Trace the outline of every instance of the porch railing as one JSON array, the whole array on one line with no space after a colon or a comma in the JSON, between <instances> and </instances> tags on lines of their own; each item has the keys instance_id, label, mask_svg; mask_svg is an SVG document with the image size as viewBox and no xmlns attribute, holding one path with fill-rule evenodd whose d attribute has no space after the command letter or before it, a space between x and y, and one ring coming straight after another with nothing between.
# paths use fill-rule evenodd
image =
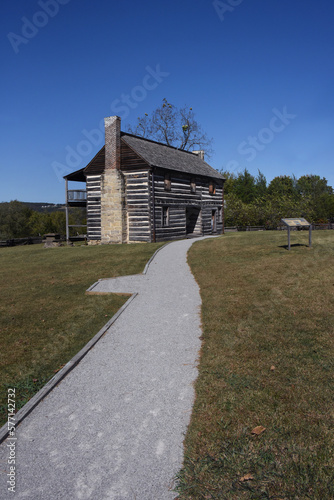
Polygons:
<instances>
[{"instance_id":1,"label":"porch railing","mask_svg":"<svg viewBox=\"0 0 334 500\"><path fill-rule=\"evenodd\" d=\"M67 198L68 202L83 202L87 201L87 194L86 190L68 190L67 193Z\"/></svg>"}]
</instances>

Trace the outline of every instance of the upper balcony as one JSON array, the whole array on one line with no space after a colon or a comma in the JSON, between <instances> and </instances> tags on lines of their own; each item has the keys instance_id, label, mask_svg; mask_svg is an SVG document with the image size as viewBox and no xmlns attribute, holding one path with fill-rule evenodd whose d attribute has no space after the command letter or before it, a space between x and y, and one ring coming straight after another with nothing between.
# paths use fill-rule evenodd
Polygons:
<instances>
[{"instance_id":1,"label":"upper balcony","mask_svg":"<svg viewBox=\"0 0 334 500\"><path fill-rule=\"evenodd\" d=\"M70 206L86 206L87 202L87 194L86 190L67 190L67 205Z\"/></svg>"}]
</instances>

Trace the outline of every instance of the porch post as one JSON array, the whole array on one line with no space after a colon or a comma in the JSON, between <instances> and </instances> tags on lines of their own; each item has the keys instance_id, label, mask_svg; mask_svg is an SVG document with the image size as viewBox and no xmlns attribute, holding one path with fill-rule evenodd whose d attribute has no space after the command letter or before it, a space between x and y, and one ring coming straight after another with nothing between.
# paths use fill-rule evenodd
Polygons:
<instances>
[{"instance_id":1,"label":"porch post","mask_svg":"<svg viewBox=\"0 0 334 500\"><path fill-rule=\"evenodd\" d=\"M152 212L153 232L153 241L155 244L156 240L156 227L155 208L155 183L154 166L152 169L151 180L152 178L152 194L151 198L152 204L152 208L153 212Z\"/></svg>"},{"instance_id":2,"label":"porch post","mask_svg":"<svg viewBox=\"0 0 334 500\"><path fill-rule=\"evenodd\" d=\"M69 243L69 216L68 197L68 181L69 180L65 179L65 196L66 204L65 208L66 222L66 241L68 245Z\"/></svg>"},{"instance_id":3,"label":"porch post","mask_svg":"<svg viewBox=\"0 0 334 500\"><path fill-rule=\"evenodd\" d=\"M225 234L225 218L224 201L224 185L225 181L223 181L222 186L222 234Z\"/></svg>"}]
</instances>

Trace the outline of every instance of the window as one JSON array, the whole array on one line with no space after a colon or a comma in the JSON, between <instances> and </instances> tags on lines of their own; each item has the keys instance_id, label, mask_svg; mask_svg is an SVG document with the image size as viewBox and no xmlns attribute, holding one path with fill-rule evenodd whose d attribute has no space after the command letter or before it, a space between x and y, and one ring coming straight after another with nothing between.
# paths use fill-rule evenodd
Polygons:
<instances>
[{"instance_id":1,"label":"window","mask_svg":"<svg viewBox=\"0 0 334 500\"><path fill-rule=\"evenodd\" d=\"M169 226L169 207L164 206L163 208L162 206L162 227L166 227Z\"/></svg>"},{"instance_id":2,"label":"window","mask_svg":"<svg viewBox=\"0 0 334 500\"><path fill-rule=\"evenodd\" d=\"M210 181L209 186L209 193L213 195L216 193L216 189L215 184L213 181Z\"/></svg>"},{"instance_id":3,"label":"window","mask_svg":"<svg viewBox=\"0 0 334 500\"><path fill-rule=\"evenodd\" d=\"M190 188L190 192L192 193L196 193L196 184L195 179L191 179Z\"/></svg>"},{"instance_id":4,"label":"window","mask_svg":"<svg viewBox=\"0 0 334 500\"><path fill-rule=\"evenodd\" d=\"M171 191L171 177L170 173L166 173L165 175L164 182L164 189L167 191Z\"/></svg>"}]
</instances>

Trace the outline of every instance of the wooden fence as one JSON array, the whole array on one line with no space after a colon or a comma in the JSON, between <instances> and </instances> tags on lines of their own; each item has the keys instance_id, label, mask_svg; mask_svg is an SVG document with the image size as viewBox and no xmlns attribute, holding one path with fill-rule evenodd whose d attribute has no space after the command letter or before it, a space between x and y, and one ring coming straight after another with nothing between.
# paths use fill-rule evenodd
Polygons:
<instances>
[{"instance_id":1,"label":"wooden fence","mask_svg":"<svg viewBox=\"0 0 334 500\"><path fill-rule=\"evenodd\" d=\"M262 226L229 226L225 227L225 232L250 231L262 231L269 230ZM334 229L334 223L320 224L314 223L316 224L312 224L312 230L323 230ZM283 225L279 225L276 229L273 230L287 230L287 226Z\"/></svg>"},{"instance_id":2,"label":"wooden fence","mask_svg":"<svg viewBox=\"0 0 334 500\"><path fill-rule=\"evenodd\" d=\"M7 247L20 246L25 245L38 244L42 243L42 238L40 237L30 237L26 238L21 238L9 239L0 241L0 247Z\"/></svg>"}]
</instances>

